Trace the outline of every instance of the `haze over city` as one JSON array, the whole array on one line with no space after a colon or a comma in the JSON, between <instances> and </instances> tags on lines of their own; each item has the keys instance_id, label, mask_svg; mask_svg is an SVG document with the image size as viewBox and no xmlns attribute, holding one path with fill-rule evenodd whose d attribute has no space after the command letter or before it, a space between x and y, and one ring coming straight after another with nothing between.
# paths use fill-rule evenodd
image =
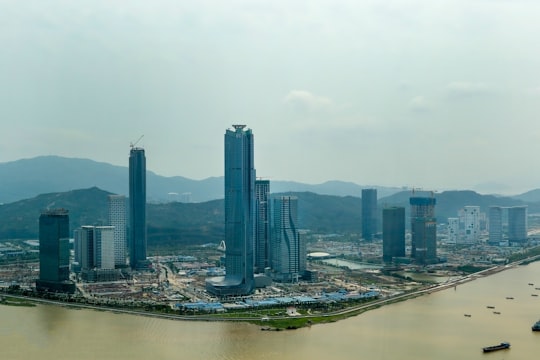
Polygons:
<instances>
[{"instance_id":1,"label":"haze over city","mask_svg":"<svg viewBox=\"0 0 540 360\"><path fill-rule=\"evenodd\" d=\"M517 193L539 187L540 174L531 160L540 150L540 123L536 121L540 102L540 55L535 34L540 31L540 3L525 1L295 1L101 1L81 2L43 0L22 2L0 1L0 69L1 119L0 163L42 155L80 157L126 166L130 143L144 135L139 144L146 149L148 169L162 175L198 179L223 175L223 133L231 124L246 123L255 135L256 175L271 179L316 183L334 179L364 184L420 187L428 189L473 189L486 192Z\"/></svg>"}]
</instances>

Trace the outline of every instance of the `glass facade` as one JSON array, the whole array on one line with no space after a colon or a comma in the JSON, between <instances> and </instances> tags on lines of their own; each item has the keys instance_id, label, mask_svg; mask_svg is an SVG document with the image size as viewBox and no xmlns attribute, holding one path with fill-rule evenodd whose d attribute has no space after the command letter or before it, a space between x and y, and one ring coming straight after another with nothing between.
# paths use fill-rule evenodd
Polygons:
<instances>
[{"instance_id":1,"label":"glass facade","mask_svg":"<svg viewBox=\"0 0 540 360\"><path fill-rule=\"evenodd\" d=\"M44 211L40 216L39 221L40 261L40 276L36 283L36 288L40 291L65 291L70 292L74 291L74 284L69 281L70 268L69 268L70 262L69 223L68 211L63 209Z\"/></svg>"},{"instance_id":2,"label":"glass facade","mask_svg":"<svg viewBox=\"0 0 540 360\"><path fill-rule=\"evenodd\" d=\"M405 257L405 207L390 207L383 209L383 261L388 262L392 261L394 257Z\"/></svg>"},{"instance_id":3,"label":"glass facade","mask_svg":"<svg viewBox=\"0 0 540 360\"><path fill-rule=\"evenodd\" d=\"M254 252L255 230L255 182L254 153L254 138L251 130L242 125L233 125L234 129L226 131L224 139L225 169L225 242L226 246L225 259L226 277L207 279L207 291L217 295L248 295L254 290Z\"/></svg>"},{"instance_id":4,"label":"glass facade","mask_svg":"<svg viewBox=\"0 0 540 360\"><path fill-rule=\"evenodd\" d=\"M304 264L301 258L306 256L305 252L301 253L304 249L300 242L306 239L300 235L298 228L298 201L296 197L292 196L281 196L273 200L273 232L271 251L271 261L274 278L279 281L297 281L301 275L301 268Z\"/></svg>"},{"instance_id":5,"label":"glass facade","mask_svg":"<svg viewBox=\"0 0 540 360\"><path fill-rule=\"evenodd\" d=\"M361 203L362 205L362 237L364 240L371 241L377 232L377 189L362 189Z\"/></svg>"},{"instance_id":6,"label":"glass facade","mask_svg":"<svg viewBox=\"0 0 540 360\"><path fill-rule=\"evenodd\" d=\"M269 238L270 234L269 223L269 206L270 180L256 180L255 184L256 202L256 221L255 244L255 268L257 272L264 272L264 269L270 266L269 261Z\"/></svg>"},{"instance_id":7,"label":"glass facade","mask_svg":"<svg viewBox=\"0 0 540 360\"><path fill-rule=\"evenodd\" d=\"M135 147L130 150L129 165L129 240L130 265L132 269L141 269L147 267L147 236L146 213L146 161L144 149Z\"/></svg>"}]
</instances>

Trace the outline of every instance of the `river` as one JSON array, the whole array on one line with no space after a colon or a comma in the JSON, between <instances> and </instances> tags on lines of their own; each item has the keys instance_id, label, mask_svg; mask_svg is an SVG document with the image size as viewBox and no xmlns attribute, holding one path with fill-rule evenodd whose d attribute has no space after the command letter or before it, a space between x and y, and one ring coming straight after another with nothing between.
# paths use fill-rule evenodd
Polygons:
<instances>
[{"instance_id":1,"label":"river","mask_svg":"<svg viewBox=\"0 0 540 360\"><path fill-rule=\"evenodd\" d=\"M39 305L35 307L0 306L0 358L8 360L27 359L153 359L284 359L398 359L402 360L435 359L534 359L540 352L540 333L531 332L531 325L540 318L540 298L531 294L540 294L534 287L540 287L540 261L529 265L508 270L445 290L376 309L336 323L315 325L309 328L277 332L260 331L258 326L242 323L178 321L92 310L77 310L51 305ZM512 349L483 355L481 347L509 340Z\"/></svg>"}]
</instances>

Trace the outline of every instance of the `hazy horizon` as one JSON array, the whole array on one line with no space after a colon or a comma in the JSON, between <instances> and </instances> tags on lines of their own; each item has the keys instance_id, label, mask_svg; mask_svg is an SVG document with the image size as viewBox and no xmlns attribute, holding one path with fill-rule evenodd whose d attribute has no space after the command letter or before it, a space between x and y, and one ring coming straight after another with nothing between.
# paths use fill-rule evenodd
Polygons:
<instances>
[{"instance_id":1,"label":"hazy horizon","mask_svg":"<svg viewBox=\"0 0 540 360\"><path fill-rule=\"evenodd\" d=\"M146 149L148 169L160 175L201 179L223 175L223 137L226 129L237 123L246 124L255 135L255 166L259 177L316 184L337 180L363 185L422 188L431 190L468 189L486 193L517 194L540 187L540 173L531 161L540 150L540 122L536 121L540 107L540 53L534 34L540 33L540 3L523 0L386 1L320 0L283 1L219 0L187 1L154 0L106 1L31 0L22 2L0 1L0 69L1 119L0 163L44 155L84 158L127 167L130 143L144 135L139 144Z\"/></svg>"},{"instance_id":2,"label":"hazy horizon","mask_svg":"<svg viewBox=\"0 0 540 360\"><path fill-rule=\"evenodd\" d=\"M419 193L425 193L449 191L464 191L471 190L484 195L520 195L529 191L535 190L539 188L526 189L522 191L513 192L507 191L510 187L500 184L492 183L478 184L474 187L462 188L433 188L411 187L404 185L391 185L369 184L363 184L337 179L330 178L320 182L299 181L292 179L266 179L271 181L288 182L301 184L311 186L316 186L323 185L327 183L336 182L354 184L362 188L377 187L392 189L398 189L402 191L410 191L414 190ZM88 158L70 157L58 155L40 155L35 157L23 158L0 163L0 165L21 161L28 161L40 158L54 157L68 159L90 161L115 166L119 166L128 169L128 164L115 165L105 161L100 161ZM223 174L208 177L199 179L192 178L181 174L172 175L170 176L161 174L147 167L147 171L151 172L157 175L169 178L180 177L196 181L201 181L212 178L222 178ZM355 195L360 197L360 194Z\"/></svg>"}]
</instances>

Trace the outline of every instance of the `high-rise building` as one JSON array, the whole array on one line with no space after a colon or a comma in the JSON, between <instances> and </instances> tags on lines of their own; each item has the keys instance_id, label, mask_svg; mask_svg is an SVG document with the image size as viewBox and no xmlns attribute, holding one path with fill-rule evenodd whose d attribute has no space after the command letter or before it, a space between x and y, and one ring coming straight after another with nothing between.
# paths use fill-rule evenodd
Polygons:
<instances>
[{"instance_id":1,"label":"high-rise building","mask_svg":"<svg viewBox=\"0 0 540 360\"><path fill-rule=\"evenodd\" d=\"M500 245L503 240L503 208L499 206L491 206L489 209L488 221L489 231L489 238L488 242L492 245Z\"/></svg>"},{"instance_id":2,"label":"high-rise building","mask_svg":"<svg viewBox=\"0 0 540 360\"><path fill-rule=\"evenodd\" d=\"M364 240L371 241L377 232L377 189L362 189L361 203L362 205L362 237Z\"/></svg>"},{"instance_id":3,"label":"high-rise building","mask_svg":"<svg viewBox=\"0 0 540 360\"><path fill-rule=\"evenodd\" d=\"M269 244L270 229L269 216L269 207L270 203L268 198L270 191L270 180L256 180L255 183L256 210L255 223L256 228L255 235L255 272L264 272L265 268L269 267L269 251L270 253Z\"/></svg>"},{"instance_id":4,"label":"high-rise building","mask_svg":"<svg viewBox=\"0 0 540 360\"><path fill-rule=\"evenodd\" d=\"M405 257L405 207L389 207L383 209L383 261L387 262L391 262L394 257Z\"/></svg>"},{"instance_id":5,"label":"high-rise building","mask_svg":"<svg viewBox=\"0 0 540 360\"><path fill-rule=\"evenodd\" d=\"M307 255L305 251L305 235L298 230L298 199L294 196L281 196L273 199L272 215L271 266L274 279L278 281L289 282L299 281L298 280L305 270L305 259Z\"/></svg>"},{"instance_id":6,"label":"high-rise building","mask_svg":"<svg viewBox=\"0 0 540 360\"><path fill-rule=\"evenodd\" d=\"M83 226L79 228L74 230L74 241L76 245L75 257L80 265L82 271L84 271L95 267L95 260L94 231L94 226Z\"/></svg>"},{"instance_id":7,"label":"high-rise building","mask_svg":"<svg viewBox=\"0 0 540 360\"><path fill-rule=\"evenodd\" d=\"M422 264L437 262L436 245L436 226L435 209L436 199L433 197L415 197L410 197L411 213L411 257L414 258L417 263Z\"/></svg>"},{"instance_id":8,"label":"high-rise building","mask_svg":"<svg viewBox=\"0 0 540 360\"><path fill-rule=\"evenodd\" d=\"M148 267L147 254L147 235L146 212L146 163L145 152L143 148L136 147L132 147L130 151L129 164L129 219L130 223L129 230L129 239L130 267L133 269L143 269Z\"/></svg>"},{"instance_id":9,"label":"high-rise building","mask_svg":"<svg viewBox=\"0 0 540 360\"><path fill-rule=\"evenodd\" d=\"M475 243L478 239L480 235L480 221L481 217L480 210L480 206L466 206L459 211L460 227L460 236L457 242L468 243Z\"/></svg>"},{"instance_id":10,"label":"high-rise building","mask_svg":"<svg viewBox=\"0 0 540 360\"><path fill-rule=\"evenodd\" d=\"M254 138L251 129L245 129L245 125L233 125L234 129L226 131L224 138L225 170L225 262L226 276L222 277L211 278L206 280L206 288L210 293L221 296L234 295L248 295L254 290L254 259L255 219L255 184L254 149Z\"/></svg>"},{"instance_id":11,"label":"high-rise building","mask_svg":"<svg viewBox=\"0 0 540 360\"><path fill-rule=\"evenodd\" d=\"M514 206L508 208L508 241L510 242L523 243L527 241L527 206Z\"/></svg>"},{"instance_id":12,"label":"high-rise building","mask_svg":"<svg viewBox=\"0 0 540 360\"><path fill-rule=\"evenodd\" d=\"M70 255L69 232L69 220L68 211L64 209L56 209L42 212L39 219L39 242L40 273L39 278L36 282L36 289L39 291L58 291L71 293L75 291L75 284L69 280L69 265Z\"/></svg>"},{"instance_id":13,"label":"high-rise building","mask_svg":"<svg viewBox=\"0 0 540 360\"><path fill-rule=\"evenodd\" d=\"M119 270L115 271L114 254L114 227L110 226L82 226L74 231L75 242L80 253L75 257L80 259L81 276L83 280L92 281L108 281L117 280L119 275Z\"/></svg>"},{"instance_id":14,"label":"high-rise building","mask_svg":"<svg viewBox=\"0 0 540 360\"><path fill-rule=\"evenodd\" d=\"M109 226L114 226L114 261L115 267L124 267L126 264L126 256L127 252L126 249L127 245L126 234L126 197L123 195L108 195L108 206Z\"/></svg>"}]
</instances>

